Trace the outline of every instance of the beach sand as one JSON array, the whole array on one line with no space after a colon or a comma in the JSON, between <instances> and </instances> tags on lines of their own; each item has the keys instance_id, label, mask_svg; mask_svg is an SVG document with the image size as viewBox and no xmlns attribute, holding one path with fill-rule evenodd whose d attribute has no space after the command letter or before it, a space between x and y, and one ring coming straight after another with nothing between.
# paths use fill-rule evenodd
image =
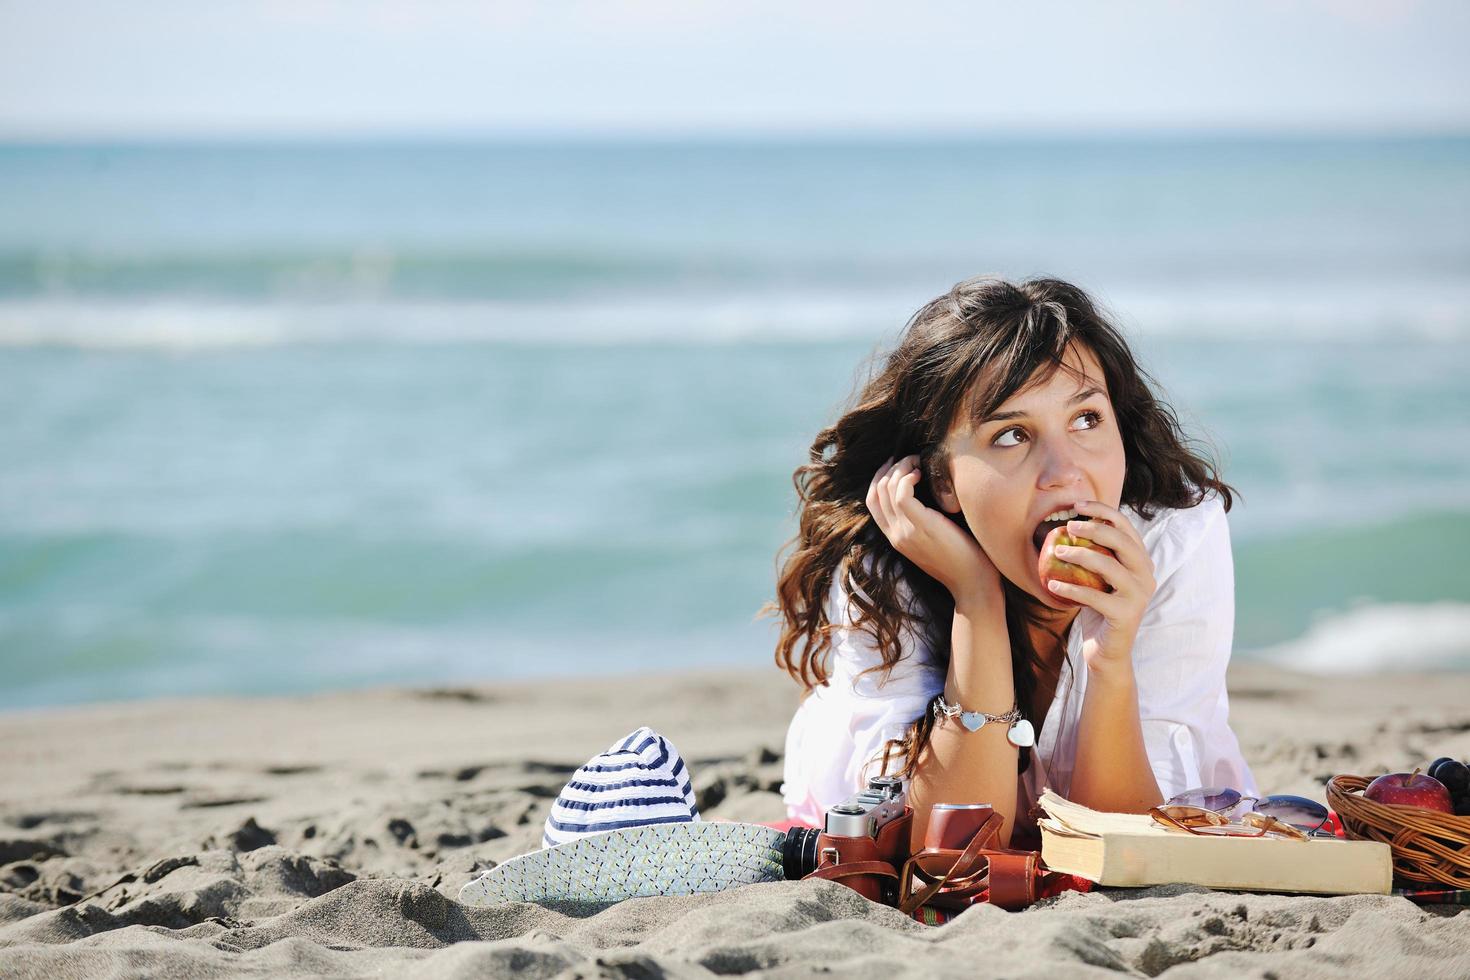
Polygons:
<instances>
[{"instance_id":1,"label":"beach sand","mask_svg":"<svg viewBox=\"0 0 1470 980\"><path fill-rule=\"evenodd\" d=\"M797 699L795 685L773 668L760 673L708 673L424 689L376 689L286 698L157 700L0 714L0 977L426 976L693 977L735 974L945 977L1117 975L1255 977L1470 977L1470 908L1416 905L1389 895L1324 898L1218 892L1190 886L1070 893L1016 913L979 905L943 927L924 926L832 882L765 883L707 896L631 899L592 915L520 904L475 909L455 902L460 886L494 863L535 848L551 802L576 766L644 723L670 738L688 761L703 816L755 821L785 818L778 793L785 728ZM1264 791L1301 793L1322 800L1328 776L1412 768L1442 754L1470 757L1470 702L1465 675L1321 678L1239 663L1231 669L1232 722Z\"/></svg>"}]
</instances>

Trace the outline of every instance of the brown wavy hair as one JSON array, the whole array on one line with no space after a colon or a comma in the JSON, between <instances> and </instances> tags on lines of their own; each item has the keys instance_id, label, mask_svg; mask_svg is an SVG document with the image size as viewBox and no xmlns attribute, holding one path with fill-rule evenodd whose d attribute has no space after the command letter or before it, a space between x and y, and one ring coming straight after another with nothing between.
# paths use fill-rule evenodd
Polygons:
<instances>
[{"instance_id":1,"label":"brown wavy hair","mask_svg":"<svg viewBox=\"0 0 1470 980\"><path fill-rule=\"evenodd\" d=\"M893 548L868 511L865 500L873 475L886 460L919 453L924 474L914 493L926 506L937 507L929 486L949 483L949 461L943 442L957 419L985 417L1023 388L1040 368L1042 381L1050 380L1071 343L1087 346L1100 362L1125 450L1126 472L1120 502L1150 521L1155 509L1197 506L1213 489L1229 511L1235 490L1217 478L1217 468L1208 456L1193 451L1171 408L1152 391L1158 385L1136 362L1122 334L1082 289L1056 278L1036 278L1017 283L984 276L965 280L923 306L908 321L898 341L835 423L820 431L793 479L799 500L799 532L777 552L793 551L779 566L776 601L763 605L758 616L779 612L783 621L774 661L809 692L829 679L833 626L825 602L838 569L847 562L851 600L860 613L852 626L872 632L883 661L863 673L880 671L885 682L902 655L900 630L921 638L947 671L955 602L948 589ZM1017 702L1028 717L1041 663L1027 626L1045 630L1046 605L1002 576ZM895 752L905 760L897 774L911 779L932 728L933 714L925 711L900 738L885 742L881 773ZM912 590L914 604L905 608L899 578ZM1030 755L1023 749L1019 765L1024 771ZM963 515L949 515L965 527Z\"/></svg>"}]
</instances>

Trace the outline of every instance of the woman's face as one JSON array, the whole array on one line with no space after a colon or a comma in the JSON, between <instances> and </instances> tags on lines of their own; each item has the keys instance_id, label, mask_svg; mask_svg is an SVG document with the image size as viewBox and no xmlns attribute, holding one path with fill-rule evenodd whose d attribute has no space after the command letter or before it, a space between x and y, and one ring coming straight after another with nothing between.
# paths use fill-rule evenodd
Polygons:
<instances>
[{"instance_id":1,"label":"woman's face","mask_svg":"<svg viewBox=\"0 0 1470 980\"><path fill-rule=\"evenodd\" d=\"M1017 586L1043 601L1051 609L1075 613L1079 607L1062 603L1042 585L1037 568L1039 555L1032 536L1041 519L1056 511L1071 508L1077 500L1096 500L1116 508L1120 501L1126 466L1123 441L1114 416L1101 365L1089 349L1073 343L1062 360L1076 374L1057 369L1046 384L1017 392L990 418L982 422L958 421L946 439L953 490L939 489L934 496L944 511L963 513L966 523L1000 573Z\"/></svg>"}]
</instances>

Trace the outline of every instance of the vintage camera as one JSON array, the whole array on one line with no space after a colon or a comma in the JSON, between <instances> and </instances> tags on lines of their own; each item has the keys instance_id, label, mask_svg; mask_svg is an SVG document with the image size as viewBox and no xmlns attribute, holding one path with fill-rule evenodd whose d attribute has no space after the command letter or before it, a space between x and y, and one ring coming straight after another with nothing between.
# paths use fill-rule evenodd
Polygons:
<instances>
[{"instance_id":1,"label":"vintage camera","mask_svg":"<svg viewBox=\"0 0 1470 980\"><path fill-rule=\"evenodd\" d=\"M873 777L864 790L826 810L823 829L797 828L787 833L783 848L784 877L791 880L803 879L819 869L875 861L886 863L896 871L907 860L913 812L907 805L902 780L896 777ZM832 876L872 900L892 904L893 882L881 876L860 874L852 876Z\"/></svg>"}]
</instances>

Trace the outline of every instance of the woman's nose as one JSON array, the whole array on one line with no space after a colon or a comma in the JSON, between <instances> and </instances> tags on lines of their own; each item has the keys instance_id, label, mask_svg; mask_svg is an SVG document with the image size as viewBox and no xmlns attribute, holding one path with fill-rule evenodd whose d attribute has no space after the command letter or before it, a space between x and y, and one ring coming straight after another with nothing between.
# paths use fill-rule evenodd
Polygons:
<instances>
[{"instance_id":1,"label":"woman's nose","mask_svg":"<svg viewBox=\"0 0 1470 980\"><path fill-rule=\"evenodd\" d=\"M1041 485L1048 489L1065 487L1079 483L1084 476L1084 472L1072 449L1064 446L1049 451L1043 464Z\"/></svg>"}]
</instances>

